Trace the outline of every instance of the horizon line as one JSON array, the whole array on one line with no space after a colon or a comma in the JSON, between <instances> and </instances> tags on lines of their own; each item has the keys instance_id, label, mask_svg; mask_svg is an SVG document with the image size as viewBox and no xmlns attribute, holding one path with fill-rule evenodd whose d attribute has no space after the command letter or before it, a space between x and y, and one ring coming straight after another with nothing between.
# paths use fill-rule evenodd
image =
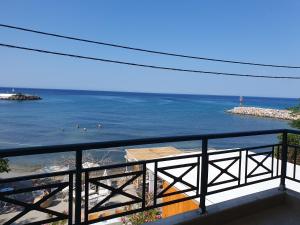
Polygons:
<instances>
[{"instance_id":1,"label":"horizon line","mask_svg":"<svg viewBox=\"0 0 300 225\"><path fill-rule=\"evenodd\" d=\"M300 99L300 97L289 97L269 96L260 96L242 95L218 94L214 94L186 93L180 93L160 92L150 92L132 91L112 90L103 90L85 89L61 88L49 88L41 87L43 88L34 87L30 87L6 86L0 86L0 88L5 88L16 89L20 88L21 89L28 89L47 90L67 91L77 91L96 92L113 92L120 93L139 94L143 94L172 95L181 95L200 96L220 96L233 97L237 97L244 96L242 97L261 98L273 98L292 99Z\"/></svg>"}]
</instances>

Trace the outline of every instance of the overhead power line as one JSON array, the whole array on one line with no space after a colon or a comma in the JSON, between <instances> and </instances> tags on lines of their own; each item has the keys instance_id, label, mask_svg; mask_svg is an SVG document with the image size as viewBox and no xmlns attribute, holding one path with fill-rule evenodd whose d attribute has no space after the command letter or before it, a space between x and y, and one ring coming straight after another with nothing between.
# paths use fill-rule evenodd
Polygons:
<instances>
[{"instance_id":1,"label":"overhead power line","mask_svg":"<svg viewBox=\"0 0 300 225\"><path fill-rule=\"evenodd\" d=\"M132 66L148 68L165 70L174 71L185 72L196 73L205 74L216 75L225 76L246 77L259 78L280 79L300 79L300 77L286 76L272 76L264 75L244 74L234 73L218 72L208 71L196 70L179 68L169 67L158 66L154 65L142 64L113 60L108 59L91 57L87 56L77 55L66 53L51 51L39 49L13 45L0 43L0 47L4 47L17 49L41 53L54 55L65 56L75 58L82 59L112 63L125 65Z\"/></svg>"},{"instance_id":2,"label":"overhead power line","mask_svg":"<svg viewBox=\"0 0 300 225\"><path fill-rule=\"evenodd\" d=\"M212 58L198 56L194 56L182 54L168 52L158 51L140 48L133 47L122 45L110 43L91 40L80 38L69 36L52 33L31 29L3 24L0 24L0 27L2 27L23 31L28 32L55 37L60 38L78 41L83 42L90 43L107 46L118 48L143 52L162 55L178 57L185 58L201 60L228 63L247 65L253 66L274 67L278 68L299 69L300 67L300 66L281 65L275 64L269 64L250 62L241 61L235 60L231 60Z\"/></svg>"}]
</instances>

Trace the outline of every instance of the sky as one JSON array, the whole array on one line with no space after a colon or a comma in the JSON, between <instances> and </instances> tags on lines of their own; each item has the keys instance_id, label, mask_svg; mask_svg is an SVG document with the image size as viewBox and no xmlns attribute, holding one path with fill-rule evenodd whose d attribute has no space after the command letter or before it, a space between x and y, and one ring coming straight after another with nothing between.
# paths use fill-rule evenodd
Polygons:
<instances>
[{"instance_id":1,"label":"sky","mask_svg":"<svg viewBox=\"0 0 300 225\"><path fill-rule=\"evenodd\" d=\"M285 0L219 1L212 0L208 1L192 0L187 1L171 0L158 1L122 0L91 1L31 0L1 0L0 23L30 28L49 32L135 47L206 57L274 64L300 65L300 1ZM90 61L47 55L0 47L0 87L20 87L95 90L167 93L230 95L286 97L300 97L300 80L278 80L228 77L167 71ZM288 69L257 67L195 60L155 55L66 40L0 28L0 43L19 45L23 46L130 62L201 70L278 76L281 75L300 76L300 69Z\"/></svg>"}]
</instances>

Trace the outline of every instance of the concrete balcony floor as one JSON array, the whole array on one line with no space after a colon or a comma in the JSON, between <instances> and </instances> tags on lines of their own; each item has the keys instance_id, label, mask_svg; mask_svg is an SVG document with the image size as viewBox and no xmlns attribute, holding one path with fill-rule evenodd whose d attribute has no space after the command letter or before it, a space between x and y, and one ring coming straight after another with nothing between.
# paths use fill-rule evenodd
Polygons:
<instances>
[{"instance_id":1,"label":"concrete balcony floor","mask_svg":"<svg viewBox=\"0 0 300 225\"><path fill-rule=\"evenodd\" d=\"M300 194L297 192L289 190L284 191L284 192L277 189L272 189L267 191L261 192L236 199L231 200L210 206L207 209L208 212L205 216L200 214L199 210L192 211L157 221L150 225L164 225L168 224L177 225L248 225L300 225Z\"/></svg>"},{"instance_id":2,"label":"concrete balcony floor","mask_svg":"<svg viewBox=\"0 0 300 225\"><path fill-rule=\"evenodd\" d=\"M225 225L279 225L296 225L300 224L300 212L299 208L297 209L294 207L290 207L289 204L284 204L280 206L275 206L268 209L263 210L260 212L253 213L247 216L238 219L234 219L234 220L224 224Z\"/></svg>"}]
</instances>

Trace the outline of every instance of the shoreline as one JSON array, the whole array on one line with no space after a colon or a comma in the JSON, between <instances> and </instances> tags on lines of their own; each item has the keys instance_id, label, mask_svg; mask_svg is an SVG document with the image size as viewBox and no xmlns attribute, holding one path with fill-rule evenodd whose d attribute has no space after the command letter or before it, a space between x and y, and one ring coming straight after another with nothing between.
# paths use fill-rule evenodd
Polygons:
<instances>
[{"instance_id":1,"label":"shoreline","mask_svg":"<svg viewBox=\"0 0 300 225\"><path fill-rule=\"evenodd\" d=\"M285 120L296 120L300 119L300 115L295 115L291 110L281 109L264 108L258 107L245 107L241 106L239 107L234 107L233 109L227 110L228 113L242 115L246 115L260 117L271 118Z\"/></svg>"}]
</instances>

